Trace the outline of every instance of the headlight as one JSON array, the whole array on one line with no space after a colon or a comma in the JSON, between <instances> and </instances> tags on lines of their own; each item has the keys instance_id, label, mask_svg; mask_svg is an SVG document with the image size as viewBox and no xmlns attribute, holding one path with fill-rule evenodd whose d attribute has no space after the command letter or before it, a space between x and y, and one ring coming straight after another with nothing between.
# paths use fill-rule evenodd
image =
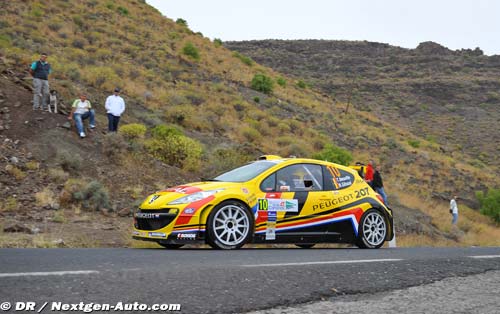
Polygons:
<instances>
[{"instance_id":1,"label":"headlight","mask_svg":"<svg viewBox=\"0 0 500 314\"><path fill-rule=\"evenodd\" d=\"M201 200L213 195L223 190L224 189L216 189L218 190L203 191L194 193L180 198L169 203L167 204L170 205L187 204Z\"/></svg>"}]
</instances>

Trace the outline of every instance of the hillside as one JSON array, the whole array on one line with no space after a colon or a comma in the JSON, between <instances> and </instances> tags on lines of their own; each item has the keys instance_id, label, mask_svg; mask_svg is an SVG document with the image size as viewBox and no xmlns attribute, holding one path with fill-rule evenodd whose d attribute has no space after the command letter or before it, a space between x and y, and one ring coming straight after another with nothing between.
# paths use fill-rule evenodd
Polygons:
<instances>
[{"instance_id":1,"label":"hillside","mask_svg":"<svg viewBox=\"0 0 500 314\"><path fill-rule=\"evenodd\" d=\"M455 191L460 190L463 205L477 206L473 192L500 184L493 168L487 165L478 166L475 160L457 149L451 156L443 153L440 145L356 107L344 113L346 103L332 98L323 92L297 85L293 79L255 62L247 57L224 48L219 41L212 42L201 34L192 32L185 23L172 21L142 1L8 1L0 13L0 125L0 214L2 222L1 246L53 246L61 236L66 246L135 245L130 240L130 214L146 195L169 186L206 177L256 158L263 153L309 157L331 143L350 151L358 162L373 158L382 165L390 198L395 210L398 234L407 235L407 245L423 245L441 243L467 245L493 244L500 238L492 222L466 207L458 229L449 227L446 198ZM40 52L47 52L54 70L51 79L51 89L58 90L63 109L83 91L87 94L97 112L97 130L80 140L75 131L64 128L66 116L32 111L31 81L27 73L28 65L38 58ZM115 86L121 86L127 106L119 134L106 134L106 121L103 102ZM250 88L255 74L263 74L278 82L271 93L263 93ZM10 233L17 226L21 233Z\"/></svg>"},{"instance_id":2,"label":"hillside","mask_svg":"<svg viewBox=\"0 0 500 314\"><path fill-rule=\"evenodd\" d=\"M229 48L248 55L260 63L281 72L301 79L341 101L350 100L357 109L371 112L384 121L390 121L405 129L430 141L440 144L444 153L452 156L457 151L473 158L475 165L480 167L484 164L493 165L497 171L500 164L499 150L500 144L500 80L500 56L484 56L480 48L454 51L433 42L422 43L414 49L406 49L386 44L362 41L297 40L293 41L270 40L262 41L228 42L223 44ZM488 130L487 137L483 130Z\"/></svg>"}]
</instances>

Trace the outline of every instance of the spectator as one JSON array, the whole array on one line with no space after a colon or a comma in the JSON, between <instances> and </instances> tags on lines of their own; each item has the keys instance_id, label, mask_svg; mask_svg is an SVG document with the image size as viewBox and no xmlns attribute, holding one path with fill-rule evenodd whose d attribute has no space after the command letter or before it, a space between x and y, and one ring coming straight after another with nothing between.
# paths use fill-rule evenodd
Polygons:
<instances>
[{"instance_id":1,"label":"spectator","mask_svg":"<svg viewBox=\"0 0 500 314\"><path fill-rule=\"evenodd\" d=\"M385 205L388 206L387 197L387 196L384 190L383 181L380 172L380 166L377 165L375 168L375 171L373 175L372 187L376 192L382 196Z\"/></svg>"},{"instance_id":2,"label":"spectator","mask_svg":"<svg viewBox=\"0 0 500 314\"><path fill-rule=\"evenodd\" d=\"M452 215L452 224L454 225L457 223L458 219L458 207L456 201L457 197L456 195L451 199L450 204L450 212Z\"/></svg>"},{"instance_id":3,"label":"spectator","mask_svg":"<svg viewBox=\"0 0 500 314\"><path fill-rule=\"evenodd\" d=\"M29 70L30 73L33 78L33 91L34 95L33 102L33 110L48 110L48 105L47 101L49 94L49 87L48 78L52 71L50 64L47 61L47 54L42 52L40 59L37 61L33 62Z\"/></svg>"},{"instance_id":4,"label":"spectator","mask_svg":"<svg viewBox=\"0 0 500 314\"><path fill-rule=\"evenodd\" d=\"M74 120L76 125L77 131L81 139L86 136L84 131L83 120L90 118L89 125L90 129L95 128L95 113L91 106L90 102L87 98L85 94L81 94L79 99L77 99L73 102L72 107L71 113L68 117L69 120Z\"/></svg>"},{"instance_id":5,"label":"spectator","mask_svg":"<svg viewBox=\"0 0 500 314\"><path fill-rule=\"evenodd\" d=\"M374 163L371 159L366 167L365 174L364 178L367 183L373 188L372 184L374 171L373 172Z\"/></svg>"},{"instance_id":6,"label":"spectator","mask_svg":"<svg viewBox=\"0 0 500 314\"><path fill-rule=\"evenodd\" d=\"M114 94L107 97L105 104L105 108L107 112L108 122L108 132L117 132L120 118L125 109L125 103L123 98L119 96L120 92L120 88L115 88Z\"/></svg>"}]
</instances>

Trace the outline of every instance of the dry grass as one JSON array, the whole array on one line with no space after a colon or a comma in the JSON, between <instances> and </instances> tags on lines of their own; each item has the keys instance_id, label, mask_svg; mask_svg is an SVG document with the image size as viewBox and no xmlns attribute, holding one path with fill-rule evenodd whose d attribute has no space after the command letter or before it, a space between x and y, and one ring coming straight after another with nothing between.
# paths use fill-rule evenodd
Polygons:
<instances>
[{"instance_id":1,"label":"dry grass","mask_svg":"<svg viewBox=\"0 0 500 314\"><path fill-rule=\"evenodd\" d=\"M392 193L398 197L400 202L408 207L418 209L432 218L432 223L450 239L436 238L432 238L427 236L415 235L404 235L397 237L398 245L403 246L500 246L500 229L491 219L464 205L459 202L459 218L458 223L455 227L451 223L451 216L449 213L449 203L445 201L436 201L419 197L404 191L396 191Z\"/></svg>"},{"instance_id":2,"label":"dry grass","mask_svg":"<svg viewBox=\"0 0 500 314\"><path fill-rule=\"evenodd\" d=\"M56 198L54 193L50 188L46 187L41 191L35 194L36 204L41 207L50 206L52 207L56 202Z\"/></svg>"}]
</instances>

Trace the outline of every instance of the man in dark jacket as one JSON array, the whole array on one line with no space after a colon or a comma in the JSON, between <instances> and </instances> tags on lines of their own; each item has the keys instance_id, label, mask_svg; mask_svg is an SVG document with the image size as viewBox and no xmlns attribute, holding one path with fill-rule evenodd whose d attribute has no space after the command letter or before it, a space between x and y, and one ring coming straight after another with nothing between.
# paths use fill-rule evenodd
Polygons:
<instances>
[{"instance_id":1,"label":"man in dark jacket","mask_svg":"<svg viewBox=\"0 0 500 314\"><path fill-rule=\"evenodd\" d=\"M372 186L375 191L382 196L385 205L388 206L387 197L384 190L382 176L381 178L380 171L380 166L377 165L374 172L373 177Z\"/></svg>"},{"instance_id":2,"label":"man in dark jacket","mask_svg":"<svg viewBox=\"0 0 500 314\"><path fill-rule=\"evenodd\" d=\"M43 110L47 110L48 106L47 99L49 95L49 88L48 77L52 70L50 65L47 61L47 54L42 52L40 60L33 62L31 66L29 71L33 78L33 88L34 92L33 107L34 110L40 109Z\"/></svg>"}]
</instances>

